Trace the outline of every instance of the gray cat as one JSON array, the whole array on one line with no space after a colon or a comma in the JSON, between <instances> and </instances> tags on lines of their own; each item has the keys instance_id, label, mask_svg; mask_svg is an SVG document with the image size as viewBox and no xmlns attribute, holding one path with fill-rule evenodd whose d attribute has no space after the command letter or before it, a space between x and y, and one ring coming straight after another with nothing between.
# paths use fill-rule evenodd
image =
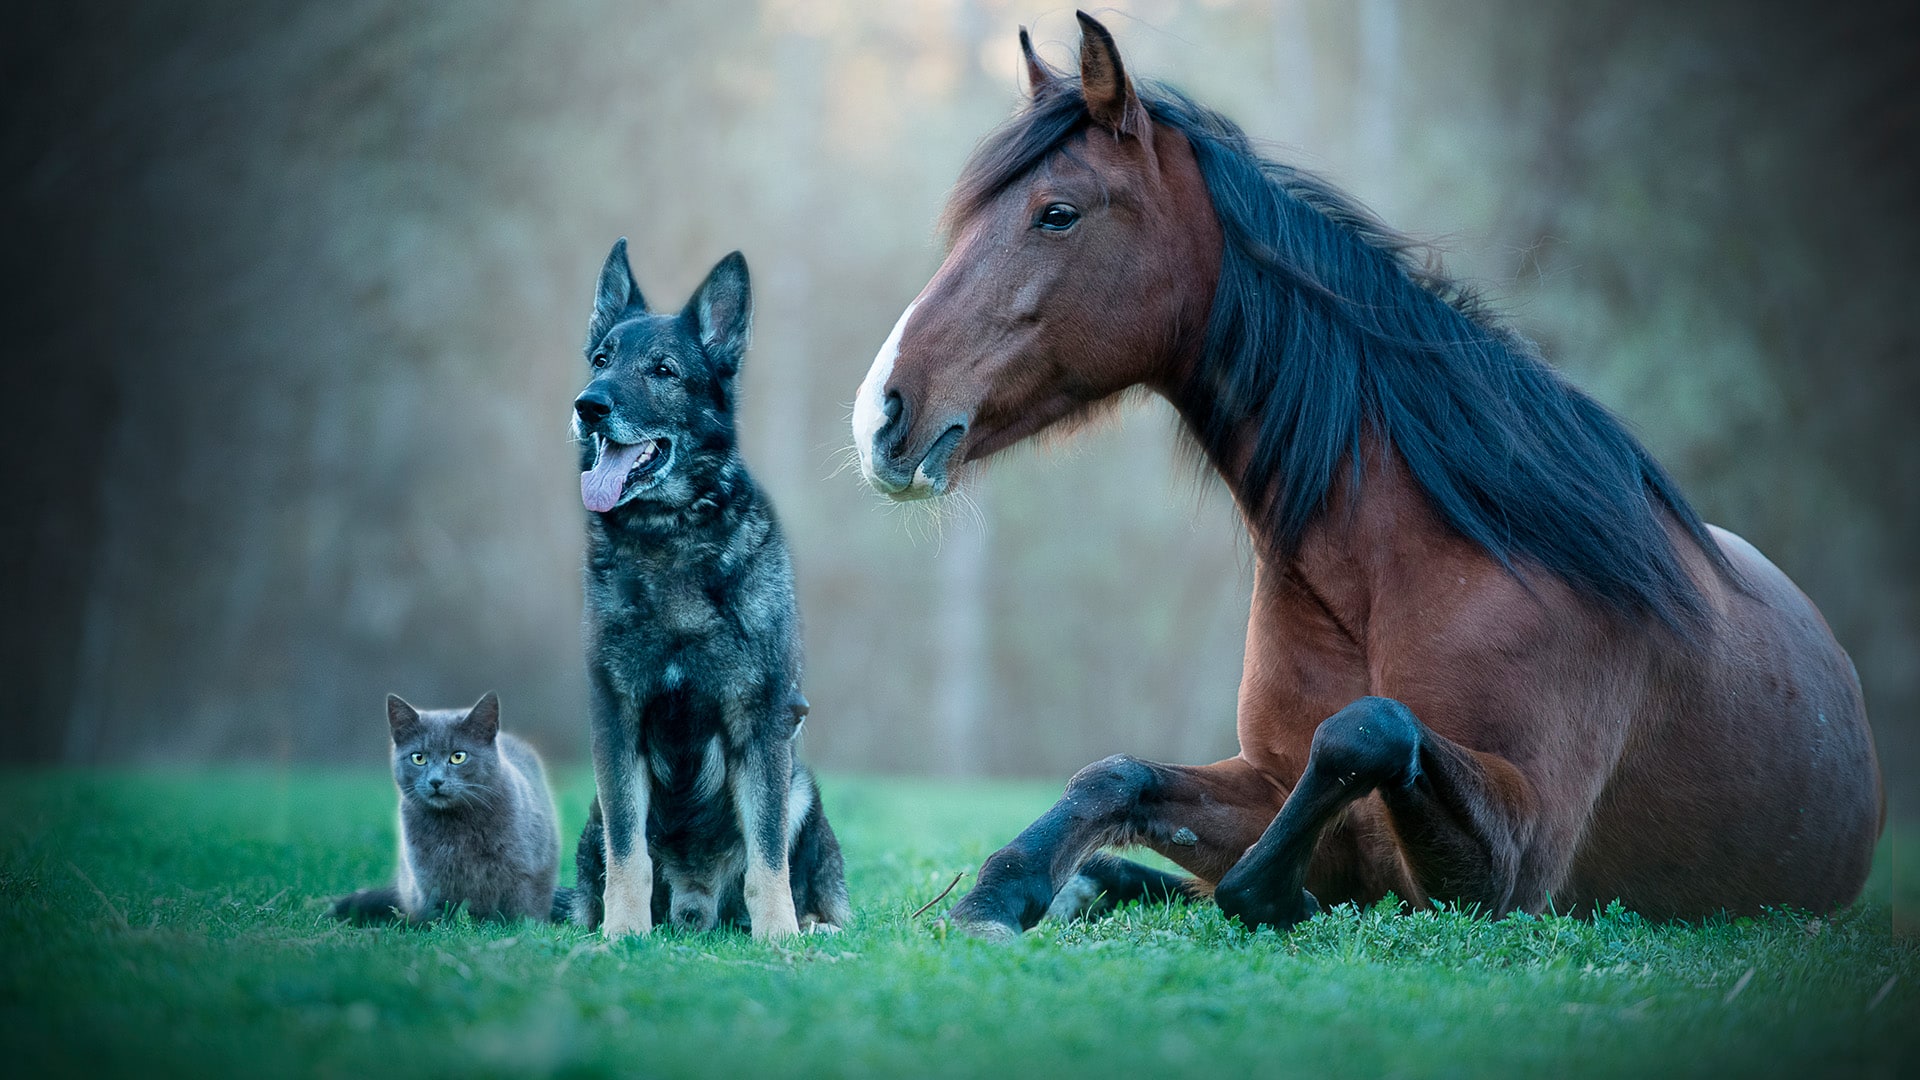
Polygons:
<instances>
[{"instance_id":1,"label":"gray cat","mask_svg":"<svg viewBox=\"0 0 1920 1080\"><path fill-rule=\"evenodd\" d=\"M360 891L334 902L333 915L358 922L429 920L462 903L475 918L547 918L552 903L558 869L559 843L555 811L539 756L525 742L499 731L499 703L490 691L469 710L417 710L395 695L386 699L393 743L392 770L399 790L400 868L396 885Z\"/></svg>"}]
</instances>

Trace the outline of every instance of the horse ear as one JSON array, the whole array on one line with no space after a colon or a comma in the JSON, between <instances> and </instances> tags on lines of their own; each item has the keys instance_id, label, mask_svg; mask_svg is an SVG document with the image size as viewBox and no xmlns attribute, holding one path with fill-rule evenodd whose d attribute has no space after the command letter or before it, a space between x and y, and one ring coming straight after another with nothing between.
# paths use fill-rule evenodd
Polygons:
<instances>
[{"instance_id":1,"label":"horse ear","mask_svg":"<svg viewBox=\"0 0 1920 1080\"><path fill-rule=\"evenodd\" d=\"M645 310L645 301L634 282L627 254L627 238L621 237L613 246L605 262L599 279L585 347L589 352L599 343L627 311L635 307Z\"/></svg>"},{"instance_id":2,"label":"horse ear","mask_svg":"<svg viewBox=\"0 0 1920 1080\"><path fill-rule=\"evenodd\" d=\"M1084 12L1076 12L1083 33L1081 47L1081 88L1084 101L1095 122L1118 134L1129 134L1144 140L1149 129L1146 116L1122 63L1117 46L1110 32L1100 23Z\"/></svg>"},{"instance_id":3,"label":"horse ear","mask_svg":"<svg viewBox=\"0 0 1920 1080\"><path fill-rule=\"evenodd\" d=\"M1052 68L1038 57L1027 28L1021 25L1018 34L1019 44L1023 55L1028 82L1029 96L1035 101L1055 91L1059 77Z\"/></svg>"},{"instance_id":4,"label":"horse ear","mask_svg":"<svg viewBox=\"0 0 1920 1080\"><path fill-rule=\"evenodd\" d=\"M747 266L742 254L736 251L726 256L716 265L688 303L685 314L690 320L703 347L727 375L736 372L749 343L752 314L751 286Z\"/></svg>"},{"instance_id":5,"label":"horse ear","mask_svg":"<svg viewBox=\"0 0 1920 1080\"><path fill-rule=\"evenodd\" d=\"M419 714L411 705L396 695L391 694L387 695L387 708L391 731L396 743L419 722Z\"/></svg>"},{"instance_id":6,"label":"horse ear","mask_svg":"<svg viewBox=\"0 0 1920 1080\"><path fill-rule=\"evenodd\" d=\"M470 710L461 723L465 729L484 742L492 742L499 731L499 701L495 692L489 690Z\"/></svg>"}]
</instances>

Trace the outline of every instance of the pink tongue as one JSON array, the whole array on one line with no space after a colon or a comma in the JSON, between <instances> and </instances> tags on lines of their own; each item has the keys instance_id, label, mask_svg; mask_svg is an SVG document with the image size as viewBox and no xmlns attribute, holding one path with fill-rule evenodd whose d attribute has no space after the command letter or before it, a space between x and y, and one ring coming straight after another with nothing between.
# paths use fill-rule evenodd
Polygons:
<instances>
[{"instance_id":1,"label":"pink tongue","mask_svg":"<svg viewBox=\"0 0 1920 1080\"><path fill-rule=\"evenodd\" d=\"M586 509L595 512L607 512L617 505L630 469L649 442L630 445L622 445L603 442L597 460L591 469L581 474L581 496Z\"/></svg>"}]
</instances>

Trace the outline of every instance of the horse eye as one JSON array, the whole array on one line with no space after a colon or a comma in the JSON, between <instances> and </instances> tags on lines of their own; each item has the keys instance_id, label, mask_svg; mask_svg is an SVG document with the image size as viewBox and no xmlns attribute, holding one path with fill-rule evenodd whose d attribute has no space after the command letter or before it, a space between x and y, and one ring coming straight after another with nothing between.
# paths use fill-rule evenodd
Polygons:
<instances>
[{"instance_id":1,"label":"horse eye","mask_svg":"<svg viewBox=\"0 0 1920 1080\"><path fill-rule=\"evenodd\" d=\"M451 764L458 765L464 763L468 756L466 752L462 751L456 751L451 755L449 760Z\"/></svg>"},{"instance_id":2,"label":"horse eye","mask_svg":"<svg viewBox=\"0 0 1920 1080\"><path fill-rule=\"evenodd\" d=\"M427 756L421 752L416 752L411 755L412 762L417 766L423 766L427 760Z\"/></svg>"},{"instance_id":3,"label":"horse eye","mask_svg":"<svg viewBox=\"0 0 1920 1080\"><path fill-rule=\"evenodd\" d=\"M591 365L595 370L605 368L609 362L608 356L604 353L599 353L592 358Z\"/></svg>"},{"instance_id":4,"label":"horse eye","mask_svg":"<svg viewBox=\"0 0 1920 1080\"><path fill-rule=\"evenodd\" d=\"M1065 203L1054 203L1044 209L1037 222L1039 227L1053 231L1063 231L1072 227L1078 220L1079 214L1075 208Z\"/></svg>"}]
</instances>

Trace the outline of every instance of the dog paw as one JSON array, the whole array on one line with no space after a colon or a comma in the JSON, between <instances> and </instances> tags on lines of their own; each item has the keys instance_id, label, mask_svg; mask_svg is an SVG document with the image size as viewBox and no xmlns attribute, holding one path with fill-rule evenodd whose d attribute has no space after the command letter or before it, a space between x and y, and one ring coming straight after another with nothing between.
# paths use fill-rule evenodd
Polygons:
<instances>
[{"instance_id":1,"label":"dog paw","mask_svg":"<svg viewBox=\"0 0 1920 1080\"><path fill-rule=\"evenodd\" d=\"M644 937L650 934L651 926L628 924L617 924L611 921L607 921L601 926L601 931L606 940L611 941Z\"/></svg>"},{"instance_id":2,"label":"dog paw","mask_svg":"<svg viewBox=\"0 0 1920 1080\"><path fill-rule=\"evenodd\" d=\"M789 908L782 919L779 914L771 914L764 918L750 917L752 938L761 941L779 941L796 935L801 931L797 919Z\"/></svg>"},{"instance_id":3,"label":"dog paw","mask_svg":"<svg viewBox=\"0 0 1920 1080\"><path fill-rule=\"evenodd\" d=\"M639 907L620 910L617 906L609 905L605 913L601 928L603 936L610 941L633 937L644 937L652 931L651 910Z\"/></svg>"}]
</instances>

